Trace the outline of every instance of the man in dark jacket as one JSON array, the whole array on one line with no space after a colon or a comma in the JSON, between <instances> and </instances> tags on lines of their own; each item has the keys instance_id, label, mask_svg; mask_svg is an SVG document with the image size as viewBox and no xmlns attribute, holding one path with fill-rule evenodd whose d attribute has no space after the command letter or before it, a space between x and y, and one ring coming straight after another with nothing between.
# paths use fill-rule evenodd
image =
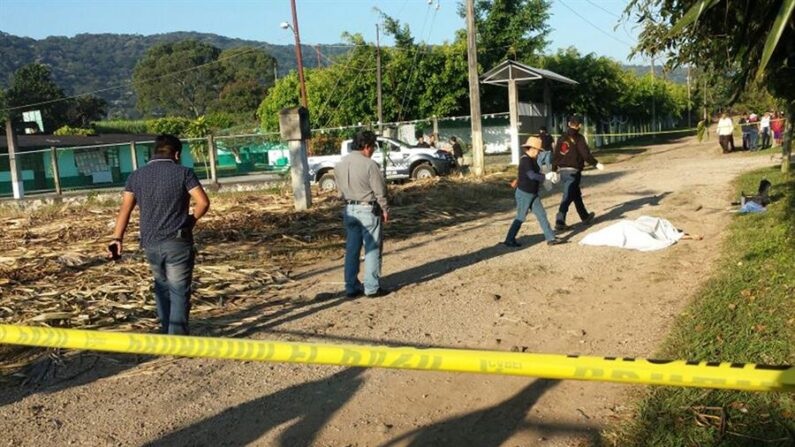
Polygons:
<instances>
[{"instance_id":1,"label":"man in dark jacket","mask_svg":"<svg viewBox=\"0 0 795 447\"><path fill-rule=\"evenodd\" d=\"M586 224L591 223L596 215L592 212L588 212L583 201L580 185L581 181L581 174L586 162L600 170L604 168L592 155L585 139L579 132L581 125L581 118L573 116L568 119L568 128L558 140L553 156L553 171L559 172L563 188L563 195L559 210L556 216L555 229L563 231L568 228L565 222L569 206L573 202L580 218Z\"/></svg>"}]
</instances>

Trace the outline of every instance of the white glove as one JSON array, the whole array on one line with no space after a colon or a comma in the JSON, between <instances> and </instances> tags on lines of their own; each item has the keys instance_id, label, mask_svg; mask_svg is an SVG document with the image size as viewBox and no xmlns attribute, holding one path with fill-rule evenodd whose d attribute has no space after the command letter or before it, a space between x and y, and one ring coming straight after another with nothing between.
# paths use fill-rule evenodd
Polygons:
<instances>
[{"instance_id":1,"label":"white glove","mask_svg":"<svg viewBox=\"0 0 795 447\"><path fill-rule=\"evenodd\" d=\"M553 185L558 183L560 179L558 173L554 172L550 172L545 175L546 180L547 180Z\"/></svg>"},{"instance_id":2,"label":"white glove","mask_svg":"<svg viewBox=\"0 0 795 447\"><path fill-rule=\"evenodd\" d=\"M600 170L604 170L604 165L601 163L597 163L596 165L596 169L602 171Z\"/></svg>"},{"instance_id":3,"label":"white glove","mask_svg":"<svg viewBox=\"0 0 795 447\"><path fill-rule=\"evenodd\" d=\"M550 191L552 190L554 185L553 184L550 180L547 180L543 182L543 186L545 190L549 192Z\"/></svg>"}]
</instances>

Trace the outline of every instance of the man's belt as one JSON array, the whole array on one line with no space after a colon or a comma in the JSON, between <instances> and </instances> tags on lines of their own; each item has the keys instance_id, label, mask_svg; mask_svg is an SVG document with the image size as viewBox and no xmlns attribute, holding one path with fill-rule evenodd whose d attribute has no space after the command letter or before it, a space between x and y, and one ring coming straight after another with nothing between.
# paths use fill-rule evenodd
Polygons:
<instances>
[{"instance_id":1,"label":"man's belt","mask_svg":"<svg viewBox=\"0 0 795 447\"><path fill-rule=\"evenodd\" d=\"M361 201L349 200L345 200L345 203L349 205L372 205L377 202L373 201Z\"/></svg>"}]
</instances>

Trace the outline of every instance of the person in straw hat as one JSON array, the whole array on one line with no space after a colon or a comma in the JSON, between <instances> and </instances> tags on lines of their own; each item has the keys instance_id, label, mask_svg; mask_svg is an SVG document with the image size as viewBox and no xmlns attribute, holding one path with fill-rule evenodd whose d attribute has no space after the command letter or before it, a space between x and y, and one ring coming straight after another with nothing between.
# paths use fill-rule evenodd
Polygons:
<instances>
[{"instance_id":1,"label":"person in straw hat","mask_svg":"<svg viewBox=\"0 0 795 447\"><path fill-rule=\"evenodd\" d=\"M538 136L530 136L522 147L523 153L519 161L515 195L517 207L517 213L505 239L504 244L509 247L519 247L520 245L515 239L526 218L528 211L532 210L540 225L548 245L555 245L563 242L556 238L548 220L539 195L539 187L545 180L537 161L543 142Z\"/></svg>"}]
</instances>

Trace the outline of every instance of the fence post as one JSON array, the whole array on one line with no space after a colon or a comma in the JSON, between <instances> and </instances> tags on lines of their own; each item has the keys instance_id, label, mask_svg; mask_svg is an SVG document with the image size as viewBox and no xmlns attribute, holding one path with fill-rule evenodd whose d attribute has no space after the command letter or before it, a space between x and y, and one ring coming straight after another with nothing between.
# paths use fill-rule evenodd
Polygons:
<instances>
[{"instance_id":1,"label":"fence post","mask_svg":"<svg viewBox=\"0 0 795 447\"><path fill-rule=\"evenodd\" d=\"M54 183L55 189L57 194L60 195L62 194L62 190L60 180L60 173L58 163L57 154L57 150L55 146L51 146L51 162L52 172Z\"/></svg>"},{"instance_id":2,"label":"fence post","mask_svg":"<svg viewBox=\"0 0 795 447\"><path fill-rule=\"evenodd\" d=\"M216 162L217 157L217 153L213 135L211 134L207 137L209 157L210 171L210 176L211 184L215 186L218 184Z\"/></svg>"},{"instance_id":3,"label":"fence post","mask_svg":"<svg viewBox=\"0 0 795 447\"><path fill-rule=\"evenodd\" d=\"M132 170L134 171L138 169L138 165L137 152L136 145L135 141L131 141L130 144L131 161L132 165Z\"/></svg>"}]
</instances>

